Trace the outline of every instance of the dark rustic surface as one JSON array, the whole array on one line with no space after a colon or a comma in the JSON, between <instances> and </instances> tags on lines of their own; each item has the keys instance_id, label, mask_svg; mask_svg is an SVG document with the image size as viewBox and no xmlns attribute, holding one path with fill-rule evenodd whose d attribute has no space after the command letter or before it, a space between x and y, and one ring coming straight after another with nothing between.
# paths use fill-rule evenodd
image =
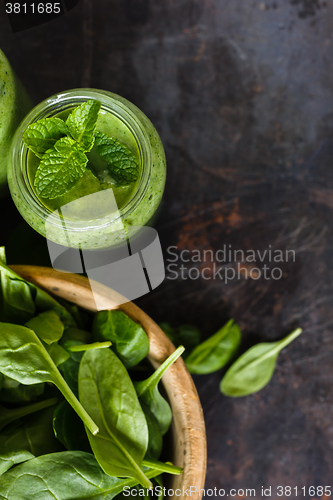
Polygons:
<instances>
[{"instance_id":1,"label":"dark rustic surface","mask_svg":"<svg viewBox=\"0 0 333 500\"><path fill-rule=\"evenodd\" d=\"M231 316L240 323L244 337L244 348L260 340L279 339L297 325L304 328L304 334L282 353L272 382L257 395L235 400L222 396L218 389L221 373L195 378L205 412L208 436L208 462L207 487L234 488L256 488L259 499L261 486L333 485L333 409L332 286L333 144L333 4L317 0L242 1L238 0L82 0L71 13L46 25L13 35L0 3L0 44L36 103L57 91L83 86L100 88L118 93L132 101L150 117L161 135L168 159L168 177L161 215L157 226L167 258L167 247L174 244L179 250L210 249L215 251L229 244L234 249L295 249L295 262L278 263L284 273L281 280L235 279L226 284L221 279L171 280L171 274L158 289L137 302L157 321L168 320L173 324L192 323L200 326L205 335L211 334ZM13 205L8 200L1 202L1 243L6 243L14 226L21 220ZM213 267L213 263L190 263L186 267ZM247 263L248 272L258 265Z\"/></svg>"}]
</instances>

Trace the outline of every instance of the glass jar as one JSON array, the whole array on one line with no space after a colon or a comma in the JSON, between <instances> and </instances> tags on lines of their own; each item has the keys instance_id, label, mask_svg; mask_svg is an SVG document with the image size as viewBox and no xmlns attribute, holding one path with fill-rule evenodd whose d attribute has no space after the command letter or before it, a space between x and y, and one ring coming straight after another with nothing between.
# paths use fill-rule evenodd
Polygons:
<instances>
[{"instance_id":1,"label":"glass jar","mask_svg":"<svg viewBox=\"0 0 333 500\"><path fill-rule=\"evenodd\" d=\"M124 98L106 91L91 89L76 89L60 93L47 99L35 107L25 118L18 128L14 137L8 162L8 182L12 197L20 213L30 226L49 240L67 247L86 249L106 249L125 241L129 233L135 231L140 227L147 225L155 213L161 201L165 184L166 166L164 150L158 133L148 118L135 106ZM103 133L107 128L107 133L126 144L126 138L134 141L139 155L140 175L135 189L127 203L120 209L115 205L111 189L99 192L100 196L109 196L109 212L99 217L75 217L65 215L72 212L66 206L53 212L45 206L36 194L28 174L28 149L22 140L23 132L29 125L42 119L68 112L89 99L98 100L101 104L99 120L103 120L104 126ZM87 212L94 202L93 195L78 199L86 205Z\"/></svg>"}]
</instances>

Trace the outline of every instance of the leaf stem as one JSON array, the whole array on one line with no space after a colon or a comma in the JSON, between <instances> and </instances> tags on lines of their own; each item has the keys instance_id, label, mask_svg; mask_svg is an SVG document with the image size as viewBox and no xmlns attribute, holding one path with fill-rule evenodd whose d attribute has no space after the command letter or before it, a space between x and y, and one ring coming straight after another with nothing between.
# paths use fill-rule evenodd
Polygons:
<instances>
[{"instance_id":1,"label":"leaf stem","mask_svg":"<svg viewBox=\"0 0 333 500\"><path fill-rule=\"evenodd\" d=\"M149 378L142 382L135 383L135 387L137 391L139 397L147 390L150 385L156 383L156 379L159 382L163 375L166 370L182 355L185 350L184 346L179 346L160 366Z\"/></svg>"},{"instance_id":2,"label":"leaf stem","mask_svg":"<svg viewBox=\"0 0 333 500\"><path fill-rule=\"evenodd\" d=\"M76 352L88 351L88 350L104 348L108 348L113 344L109 341L104 341L106 342L97 342L89 344L75 345L66 345L64 346L67 351Z\"/></svg>"},{"instance_id":3,"label":"leaf stem","mask_svg":"<svg viewBox=\"0 0 333 500\"><path fill-rule=\"evenodd\" d=\"M54 405L58 402L58 398L51 398L46 400L42 401L23 407L17 408L12 410L8 410L4 411L4 414L0 416L0 430L2 430L5 426L14 421L20 418L28 415L38 411Z\"/></svg>"},{"instance_id":4,"label":"leaf stem","mask_svg":"<svg viewBox=\"0 0 333 500\"><path fill-rule=\"evenodd\" d=\"M172 465L174 464L168 463L164 463L157 460L146 457L142 462L142 466L145 466L155 470L158 470L162 472L166 472L174 475L178 475L182 473L183 472L183 468Z\"/></svg>"},{"instance_id":5,"label":"leaf stem","mask_svg":"<svg viewBox=\"0 0 333 500\"><path fill-rule=\"evenodd\" d=\"M57 385L59 389L62 393L68 402L72 407L84 423L91 433L95 436L99 432L99 428L92 419L81 404L72 391L66 382L62 377L59 377Z\"/></svg>"}]
</instances>

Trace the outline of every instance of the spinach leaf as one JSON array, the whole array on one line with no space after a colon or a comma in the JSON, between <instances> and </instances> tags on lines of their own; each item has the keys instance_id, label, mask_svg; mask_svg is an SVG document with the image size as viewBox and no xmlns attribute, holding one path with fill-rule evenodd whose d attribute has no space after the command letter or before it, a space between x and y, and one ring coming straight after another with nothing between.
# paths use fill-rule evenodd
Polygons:
<instances>
[{"instance_id":1,"label":"spinach leaf","mask_svg":"<svg viewBox=\"0 0 333 500\"><path fill-rule=\"evenodd\" d=\"M54 405L58 402L56 398L52 398L47 400L41 401L27 406L19 407L21 408L9 409L4 407L0 405L0 431L6 426L10 423L14 421L30 414Z\"/></svg>"},{"instance_id":2,"label":"spinach leaf","mask_svg":"<svg viewBox=\"0 0 333 500\"><path fill-rule=\"evenodd\" d=\"M52 359L35 333L26 327L4 323L0 323L0 372L21 383L28 385L40 382L51 382L59 389L67 400L72 406L93 434L98 432L98 428L84 409L71 390L61 375Z\"/></svg>"},{"instance_id":3,"label":"spinach leaf","mask_svg":"<svg viewBox=\"0 0 333 500\"><path fill-rule=\"evenodd\" d=\"M2 381L2 388L0 391L0 401L7 403L13 403L28 402L36 400L44 391L44 383L33 384L29 386L24 385L2 374L1 373Z\"/></svg>"},{"instance_id":4,"label":"spinach leaf","mask_svg":"<svg viewBox=\"0 0 333 500\"><path fill-rule=\"evenodd\" d=\"M33 308L30 302L29 296L27 291L27 287L30 289L31 297L38 310L45 311L52 309L56 312L66 327L72 326L76 326L76 322L68 310L46 292L42 290L33 284L26 281L13 271L7 266L4 259L0 259L0 268L1 284L5 275L5 280L9 278L14 282L13 286L21 284L20 292L14 300L17 317L20 317L20 308L24 307L28 311L23 311L25 318L24 323L30 319L35 314L32 312ZM7 318L6 321L11 321L15 323L22 323L22 320L18 321L14 318ZM1 255L5 253L4 247L0 247ZM6 302L7 313L10 305ZM20 293L23 293L23 299L20 298ZM26 304L22 307L22 300ZM0 319L4 319L2 312ZM11 299L13 299L13 294L11 294Z\"/></svg>"},{"instance_id":5,"label":"spinach leaf","mask_svg":"<svg viewBox=\"0 0 333 500\"><path fill-rule=\"evenodd\" d=\"M0 474L4 472L17 462L18 458L29 459L33 456L37 456L60 451L61 445L54 435L52 426L52 422L54 407L51 407L25 418L23 424L9 429L9 427L0 433Z\"/></svg>"},{"instance_id":6,"label":"spinach leaf","mask_svg":"<svg viewBox=\"0 0 333 500\"><path fill-rule=\"evenodd\" d=\"M111 310L112 311L101 311L95 315L92 330L95 341L109 340L112 344L112 349L118 356L127 368L135 366L148 355L149 349L149 340L147 335L140 325L135 322L125 314L123 312Z\"/></svg>"},{"instance_id":7,"label":"spinach leaf","mask_svg":"<svg viewBox=\"0 0 333 500\"><path fill-rule=\"evenodd\" d=\"M163 439L157 420L153 414L150 410L148 406L141 402L141 405L147 422L149 439L148 443L148 447L146 456L158 459L162 451L163 445Z\"/></svg>"},{"instance_id":8,"label":"spinach leaf","mask_svg":"<svg viewBox=\"0 0 333 500\"><path fill-rule=\"evenodd\" d=\"M46 455L36 458L17 466L4 474L1 479L0 486L0 500L31 500L32 498L46 500L112 500L117 494L121 493L126 486L130 488L138 482L134 479L128 479L111 477L102 471L93 455L79 451L68 451ZM159 471L149 470L146 475L151 478L159 475Z\"/></svg>"},{"instance_id":9,"label":"spinach leaf","mask_svg":"<svg viewBox=\"0 0 333 500\"><path fill-rule=\"evenodd\" d=\"M145 404L146 404L157 420L162 436L166 433L172 421L172 412L169 404L161 395L158 389L158 385L164 373L182 354L185 350L183 346L179 346L177 350L170 356L164 362L149 378L143 381L134 382L134 385L140 400Z\"/></svg>"},{"instance_id":10,"label":"spinach leaf","mask_svg":"<svg viewBox=\"0 0 333 500\"><path fill-rule=\"evenodd\" d=\"M240 346L241 338L241 333L237 324L236 324L231 320L216 333L205 341L196 347L186 359L185 362L188 369L192 374L206 374L214 372L220 369L228 363L235 355Z\"/></svg>"},{"instance_id":11,"label":"spinach leaf","mask_svg":"<svg viewBox=\"0 0 333 500\"><path fill-rule=\"evenodd\" d=\"M23 450L21 451L14 451L8 452L4 454L0 451L0 476L10 469L13 466L34 458L36 458L30 452ZM1 444L1 439L0 442Z\"/></svg>"},{"instance_id":12,"label":"spinach leaf","mask_svg":"<svg viewBox=\"0 0 333 500\"><path fill-rule=\"evenodd\" d=\"M44 346L46 350L54 362L57 367L61 365L69 359L70 355L66 350L57 343L53 343L50 345L45 344Z\"/></svg>"},{"instance_id":13,"label":"spinach leaf","mask_svg":"<svg viewBox=\"0 0 333 500\"><path fill-rule=\"evenodd\" d=\"M54 310L50 310L41 313L27 322L26 326L35 332L38 336L41 339L47 344L51 344L60 340L63 334L64 330L64 326L56 312Z\"/></svg>"},{"instance_id":14,"label":"spinach leaf","mask_svg":"<svg viewBox=\"0 0 333 500\"><path fill-rule=\"evenodd\" d=\"M25 283L19 280L12 278L1 271L2 306L1 311L1 319L15 323L22 324L32 318L35 312L35 306L29 286Z\"/></svg>"},{"instance_id":15,"label":"spinach leaf","mask_svg":"<svg viewBox=\"0 0 333 500\"><path fill-rule=\"evenodd\" d=\"M81 403L91 415L99 427L99 434L95 436L87 432L91 447L97 460L105 472L112 476L132 477L145 487L150 488L151 483L141 469L141 463L145 455L148 445L148 434L147 423L131 380L126 369L116 355L109 349L98 349L85 352L80 363L79 376L79 394Z\"/></svg>"},{"instance_id":16,"label":"spinach leaf","mask_svg":"<svg viewBox=\"0 0 333 500\"><path fill-rule=\"evenodd\" d=\"M229 368L221 382L220 388L223 394L232 397L236 397L245 396L260 391L272 378L278 356L281 350L301 334L302 330L299 328L280 341L267 343L260 343L254 346L247 351Z\"/></svg>"},{"instance_id":17,"label":"spinach leaf","mask_svg":"<svg viewBox=\"0 0 333 500\"><path fill-rule=\"evenodd\" d=\"M91 448L82 422L70 405L64 400L56 409L54 413L53 424L54 433L59 441L64 445L67 450L72 451L77 450L91 452Z\"/></svg>"},{"instance_id":18,"label":"spinach leaf","mask_svg":"<svg viewBox=\"0 0 333 500\"><path fill-rule=\"evenodd\" d=\"M80 363L84 352L77 352L67 351L69 355L68 360L63 363L60 368L65 380L75 395L78 397L78 379L79 369ZM72 340L72 341L68 340L62 344L71 345L83 345L82 342Z\"/></svg>"},{"instance_id":19,"label":"spinach leaf","mask_svg":"<svg viewBox=\"0 0 333 500\"><path fill-rule=\"evenodd\" d=\"M65 329L63 336L60 343L62 344L67 341L69 340L73 340L78 341L84 344L88 343L92 341L92 336L90 332L74 327L69 327Z\"/></svg>"}]
</instances>

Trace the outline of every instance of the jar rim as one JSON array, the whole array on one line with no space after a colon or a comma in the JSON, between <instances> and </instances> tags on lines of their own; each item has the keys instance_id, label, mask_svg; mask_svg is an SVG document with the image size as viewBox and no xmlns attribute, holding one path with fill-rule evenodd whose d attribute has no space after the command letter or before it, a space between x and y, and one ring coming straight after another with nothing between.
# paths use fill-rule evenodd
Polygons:
<instances>
[{"instance_id":1,"label":"jar rim","mask_svg":"<svg viewBox=\"0 0 333 500\"><path fill-rule=\"evenodd\" d=\"M47 220L47 224L63 230L63 224L57 210L53 211L42 204L32 187L27 172L27 165L28 149L22 139L25 129L31 124L43 118L47 118L78 105L90 99L101 101L101 109L112 114L122 121L131 133L138 147L140 166L140 176L133 194L126 204L115 212L100 218L85 220L66 220L66 231L81 232L105 228L122 219L127 219L137 207L145 195L147 190L152 168L152 155L149 137L143 125L135 113L136 106L117 94L97 89L80 88L64 91L47 98L32 109L20 124L14 136L12 144L12 163L14 167L12 173L12 179L19 194L26 204L39 219Z\"/></svg>"}]
</instances>

